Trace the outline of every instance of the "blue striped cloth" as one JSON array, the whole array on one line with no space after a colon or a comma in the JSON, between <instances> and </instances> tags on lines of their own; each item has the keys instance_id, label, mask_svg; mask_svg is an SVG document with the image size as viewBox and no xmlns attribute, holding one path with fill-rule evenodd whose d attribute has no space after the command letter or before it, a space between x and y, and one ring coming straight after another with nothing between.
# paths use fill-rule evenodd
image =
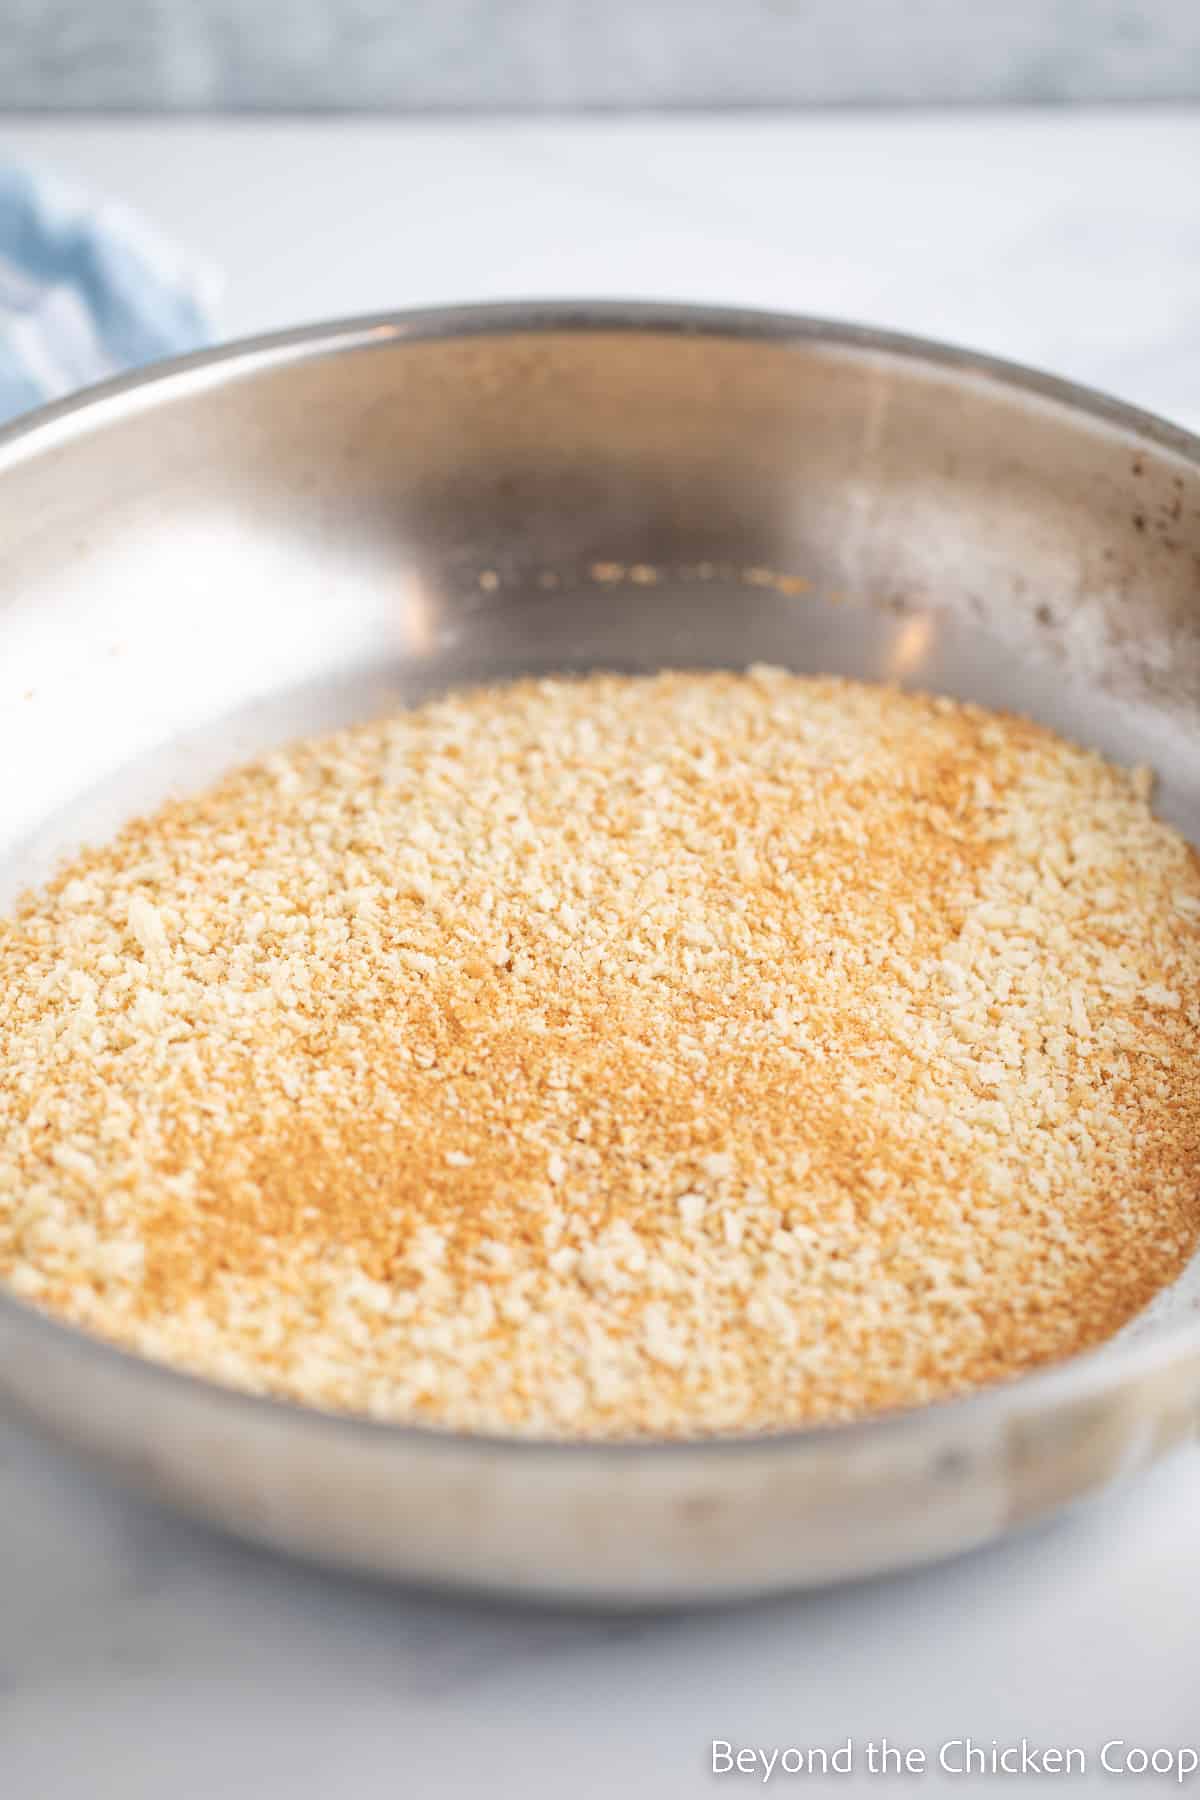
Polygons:
<instances>
[{"instance_id":1,"label":"blue striped cloth","mask_svg":"<svg viewBox=\"0 0 1200 1800\"><path fill-rule=\"evenodd\" d=\"M141 364L202 346L212 340L215 283L210 273L159 239L138 219L118 204L90 202L53 177L24 168L0 165L0 422L71 391Z\"/></svg>"}]
</instances>

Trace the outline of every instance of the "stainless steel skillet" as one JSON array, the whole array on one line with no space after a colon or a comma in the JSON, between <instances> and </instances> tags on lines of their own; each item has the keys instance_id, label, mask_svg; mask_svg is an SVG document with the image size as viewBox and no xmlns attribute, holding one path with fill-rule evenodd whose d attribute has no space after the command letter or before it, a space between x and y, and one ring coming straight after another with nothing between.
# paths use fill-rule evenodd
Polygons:
<instances>
[{"instance_id":1,"label":"stainless steel skillet","mask_svg":"<svg viewBox=\"0 0 1200 1800\"><path fill-rule=\"evenodd\" d=\"M1027 711L1114 755L1158 768L1162 809L1200 842L1200 441L1069 385L959 352L832 323L679 308L555 304L446 311L317 327L189 359L38 414L0 437L0 901L130 812L288 736L358 717L458 681L550 668L740 665L757 660L891 678ZM373 1424L237 1394L119 1353L0 1294L0 1402L136 1487L254 1539L387 1576L600 1603L686 1602L820 1583L950 1554L1046 1514L1149 1462L1200 1422L1200 1274L1190 1275L1144 1319L1105 1350L974 1398L848 1427L716 1442L590 1446L474 1438Z\"/></svg>"}]
</instances>

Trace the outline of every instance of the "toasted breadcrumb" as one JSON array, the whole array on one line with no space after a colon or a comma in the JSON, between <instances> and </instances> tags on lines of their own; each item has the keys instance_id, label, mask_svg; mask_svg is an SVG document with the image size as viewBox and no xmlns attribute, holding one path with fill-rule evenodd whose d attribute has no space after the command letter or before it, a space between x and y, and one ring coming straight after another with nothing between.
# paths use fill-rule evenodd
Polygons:
<instances>
[{"instance_id":1,"label":"toasted breadcrumb","mask_svg":"<svg viewBox=\"0 0 1200 1800\"><path fill-rule=\"evenodd\" d=\"M273 755L80 855L0 929L0 1273L22 1297L134 1349L239 1386L392 1419L507 1432L601 1436L778 1428L928 1401L1007 1377L1105 1340L1181 1270L1200 1231L1200 864L1179 835L1152 817L1146 773L1122 771L1029 723L948 701L762 668L736 674L538 680L466 693Z\"/></svg>"}]
</instances>

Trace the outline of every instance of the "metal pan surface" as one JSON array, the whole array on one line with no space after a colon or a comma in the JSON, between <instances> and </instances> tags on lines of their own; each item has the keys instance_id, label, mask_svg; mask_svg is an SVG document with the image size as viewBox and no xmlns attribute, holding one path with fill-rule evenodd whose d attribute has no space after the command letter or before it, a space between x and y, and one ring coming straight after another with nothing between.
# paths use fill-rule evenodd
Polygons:
<instances>
[{"instance_id":1,"label":"metal pan surface","mask_svg":"<svg viewBox=\"0 0 1200 1800\"><path fill-rule=\"evenodd\" d=\"M756 661L898 681L1028 713L1115 757L1156 767L1161 811L1200 842L1200 440L1065 383L954 350L823 321L671 307L551 304L440 311L317 327L190 358L36 414L0 436L0 903L131 813L288 737L366 716L455 683L548 669L740 666ZM383 1425L243 1395L122 1353L0 1294L0 1403L134 1487L248 1538L384 1577L605 1605L695 1602L819 1584L946 1556L1047 1515L1153 1460L1200 1422L1200 1278L1189 1275L1105 1349L964 1400L837 1428L672 1445L529 1443Z\"/></svg>"}]
</instances>

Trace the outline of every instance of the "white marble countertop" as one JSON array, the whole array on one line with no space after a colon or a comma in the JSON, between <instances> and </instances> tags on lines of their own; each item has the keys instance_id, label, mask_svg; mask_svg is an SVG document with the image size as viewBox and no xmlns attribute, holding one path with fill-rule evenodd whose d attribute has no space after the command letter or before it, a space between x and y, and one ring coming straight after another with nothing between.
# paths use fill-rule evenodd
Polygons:
<instances>
[{"instance_id":1,"label":"white marble countertop","mask_svg":"<svg viewBox=\"0 0 1200 1800\"><path fill-rule=\"evenodd\" d=\"M712 1738L766 1746L857 1743L860 1771L825 1782L775 1774L772 1791L935 1790L953 1777L869 1778L860 1765L870 1737L931 1749L957 1737L1085 1748L1091 1773L1067 1778L1072 1790L1112 1787L1095 1762L1107 1738L1149 1747L1200 1743L1200 1450L1182 1451L1147 1480L1045 1533L927 1573L733 1613L635 1622L534 1615L375 1591L240 1549L123 1499L8 1427L0 1427L0 1794L22 1800L213 1800L214 1796L400 1798L468 1794L682 1796L709 1791ZM233 334L352 312L455 300L555 294L704 299L837 314L937 335L1048 366L1200 426L1200 114L1123 112L495 124L0 124L0 153L34 154L141 207L225 270L224 326ZM1171 1781L1124 1778L1114 1792L1172 1791ZM747 1792L762 1781L731 1775L722 1786Z\"/></svg>"}]
</instances>

